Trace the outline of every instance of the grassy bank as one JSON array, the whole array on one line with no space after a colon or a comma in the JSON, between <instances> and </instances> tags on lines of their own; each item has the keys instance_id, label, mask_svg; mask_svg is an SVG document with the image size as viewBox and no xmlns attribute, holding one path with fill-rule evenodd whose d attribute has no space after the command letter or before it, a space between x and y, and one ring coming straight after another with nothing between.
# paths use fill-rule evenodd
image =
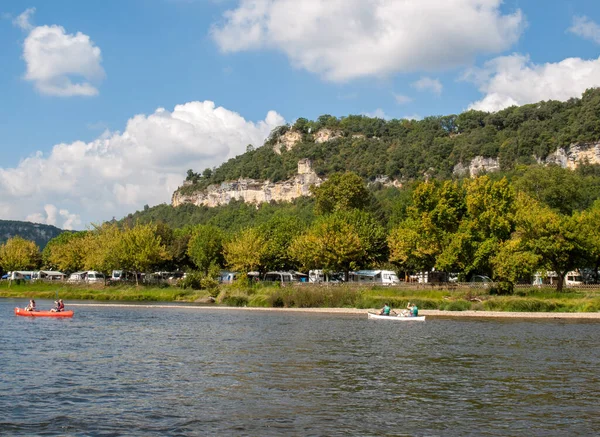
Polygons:
<instances>
[{"instance_id":1,"label":"grassy bank","mask_svg":"<svg viewBox=\"0 0 600 437\"><path fill-rule=\"evenodd\" d=\"M6 297L30 299L54 299L58 296L64 300L86 300L109 301L142 301L165 302L175 301L184 302L192 302L207 296L206 291L186 290L176 287L151 287L130 285L116 286L65 284L31 283L19 284L13 284L9 287L4 281L0 286L0 297Z\"/></svg>"},{"instance_id":2,"label":"grassy bank","mask_svg":"<svg viewBox=\"0 0 600 437\"><path fill-rule=\"evenodd\" d=\"M475 290L471 289L449 290L433 288L429 289L416 289L389 287L323 286L309 285L281 287L276 285L256 284L252 286L243 286L239 284L220 286L217 290L209 291L184 290L177 287L161 287L122 285L116 286L31 283L9 285L3 282L0 286L0 297L53 299L57 296L65 300L176 302L195 302L208 298L211 294L216 297L216 304L235 306L303 308L378 308L388 303L395 308L405 308L408 302L414 302L422 309L434 309L450 311L478 310L486 311L535 312L600 312L600 292L572 289L559 293L552 289L522 289L510 296L490 295L487 289Z\"/></svg>"}]
</instances>

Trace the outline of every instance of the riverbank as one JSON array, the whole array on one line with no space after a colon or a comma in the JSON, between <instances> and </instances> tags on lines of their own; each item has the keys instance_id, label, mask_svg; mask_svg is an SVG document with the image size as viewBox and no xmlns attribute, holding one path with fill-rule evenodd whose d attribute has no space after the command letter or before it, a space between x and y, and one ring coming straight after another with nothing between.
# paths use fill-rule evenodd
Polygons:
<instances>
[{"instance_id":1,"label":"riverbank","mask_svg":"<svg viewBox=\"0 0 600 437\"><path fill-rule=\"evenodd\" d=\"M415 289L410 287L352 286L348 285L324 286L308 284L282 287L277 285L260 283L245 287L240 284L222 285L212 290L192 290L171 286L102 285L35 283L12 285L0 284L0 297L23 299L55 299L59 297L68 302L85 301L124 303L146 303L158 306L165 303L180 304L206 304L214 301L210 308L246 308L303 311L311 310L327 312L354 311L363 313L369 309L380 308L386 303L393 308L405 308L409 302L416 304L422 314L436 317L460 315L460 317L493 317L498 313L504 317L520 317L525 314L545 315L540 317L554 317L558 314L600 314L600 294L599 290L571 289L561 292L551 289L521 289L510 295L491 294L489 289L464 288L451 290L442 288Z\"/></svg>"},{"instance_id":2,"label":"riverbank","mask_svg":"<svg viewBox=\"0 0 600 437\"><path fill-rule=\"evenodd\" d=\"M365 315L370 311L376 311L376 309L334 308L272 308L250 307L222 306L210 305L200 306L169 304L171 305L150 304L98 303L75 303L68 306L71 307L128 307L137 308L184 309L194 311L219 310L228 311L247 311L280 312L315 313L334 314L352 314ZM432 310L420 310L419 315L435 318L512 318L535 319L595 319L600 320L600 312L590 313L565 313L557 312L551 313L529 312L476 311L454 311Z\"/></svg>"}]
</instances>

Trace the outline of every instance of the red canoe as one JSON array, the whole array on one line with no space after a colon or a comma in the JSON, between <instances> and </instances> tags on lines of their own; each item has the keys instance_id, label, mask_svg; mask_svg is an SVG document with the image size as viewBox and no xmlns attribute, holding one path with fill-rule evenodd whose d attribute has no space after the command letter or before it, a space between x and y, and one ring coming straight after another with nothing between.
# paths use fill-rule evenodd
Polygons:
<instances>
[{"instance_id":1,"label":"red canoe","mask_svg":"<svg viewBox=\"0 0 600 437\"><path fill-rule=\"evenodd\" d=\"M26 311L21 308L15 308L14 312L16 316L39 317L73 317L74 311L72 310L67 310L59 312L45 311Z\"/></svg>"}]
</instances>

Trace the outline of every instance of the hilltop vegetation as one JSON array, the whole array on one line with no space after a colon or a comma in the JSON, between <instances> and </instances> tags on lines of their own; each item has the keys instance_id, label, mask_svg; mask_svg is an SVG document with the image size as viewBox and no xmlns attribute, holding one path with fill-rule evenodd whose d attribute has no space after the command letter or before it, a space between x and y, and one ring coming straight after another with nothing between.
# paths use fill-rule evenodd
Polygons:
<instances>
[{"instance_id":1,"label":"hilltop vegetation","mask_svg":"<svg viewBox=\"0 0 600 437\"><path fill-rule=\"evenodd\" d=\"M452 179L455 165L468 162L476 156L498 158L502 171L510 171L520 165L533 165L558 149L574 144L598 141L600 137L600 89L588 89L580 98L573 98L565 102L549 101L509 108L493 113L471 110L457 115L433 116L420 120L385 120L358 115L337 118L329 115L323 115L313 122L300 117L292 126L288 125L276 128L262 147L249 146L247 152L228 161L215 169L208 168L201 172L188 171L187 180L190 184L180 188L185 194L200 190L210 185L244 177L275 182L286 179L295 174L299 159L310 158L317 175L326 177L333 173L351 169L366 180L373 180L378 176L383 175L406 182L425 178ZM301 134L301 141L289 150L282 146L280 155L272 147L290 130ZM330 141L315 142L315 133L328 128L334 135Z\"/></svg>"},{"instance_id":2,"label":"hilltop vegetation","mask_svg":"<svg viewBox=\"0 0 600 437\"><path fill-rule=\"evenodd\" d=\"M23 238L34 242L42 250L49 241L64 231L54 226L21 221L0 220L0 245L12 237L19 236Z\"/></svg>"}]
</instances>

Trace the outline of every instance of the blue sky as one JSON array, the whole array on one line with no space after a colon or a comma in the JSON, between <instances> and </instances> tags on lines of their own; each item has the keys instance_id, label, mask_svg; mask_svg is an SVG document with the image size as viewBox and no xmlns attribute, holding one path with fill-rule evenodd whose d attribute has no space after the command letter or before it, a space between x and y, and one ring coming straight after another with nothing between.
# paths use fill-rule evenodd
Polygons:
<instances>
[{"instance_id":1,"label":"blue sky","mask_svg":"<svg viewBox=\"0 0 600 437\"><path fill-rule=\"evenodd\" d=\"M324 113L336 115L365 114L396 118L458 113L472 107L492 111L514 104L579 96L587 87L600 85L600 2L581 0L526 1L470 0L134 0L94 2L66 0L47 2L4 0L0 5L0 146L3 152L0 167L0 218L36 221L77 229L169 200L172 192L182 181L188 167L200 172L244 151L247 144L260 145L273 126L302 117L313 119Z\"/></svg>"}]
</instances>

